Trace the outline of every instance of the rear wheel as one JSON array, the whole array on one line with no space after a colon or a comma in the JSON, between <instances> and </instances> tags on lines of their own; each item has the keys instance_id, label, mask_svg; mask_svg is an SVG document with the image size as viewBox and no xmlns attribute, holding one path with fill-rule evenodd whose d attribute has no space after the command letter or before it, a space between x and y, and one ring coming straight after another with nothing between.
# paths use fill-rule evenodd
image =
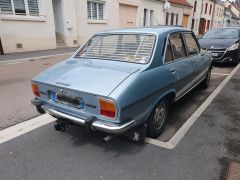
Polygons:
<instances>
[{"instance_id":1,"label":"rear wheel","mask_svg":"<svg viewBox=\"0 0 240 180\"><path fill-rule=\"evenodd\" d=\"M165 99L163 99L157 104L149 118L147 128L147 136L153 138L155 138L159 136L162 132L166 124L168 116L169 104L167 100Z\"/></svg>"},{"instance_id":2,"label":"rear wheel","mask_svg":"<svg viewBox=\"0 0 240 180\"><path fill-rule=\"evenodd\" d=\"M203 89L205 89L209 87L209 85L211 77L211 69L210 67L206 76L202 82L200 83L202 84L200 84Z\"/></svg>"}]
</instances>

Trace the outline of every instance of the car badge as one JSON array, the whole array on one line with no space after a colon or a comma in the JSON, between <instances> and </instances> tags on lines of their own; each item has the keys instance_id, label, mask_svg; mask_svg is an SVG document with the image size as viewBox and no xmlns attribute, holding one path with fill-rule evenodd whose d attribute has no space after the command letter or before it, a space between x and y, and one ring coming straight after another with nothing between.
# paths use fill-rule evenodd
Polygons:
<instances>
[{"instance_id":1,"label":"car badge","mask_svg":"<svg viewBox=\"0 0 240 180\"><path fill-rule=\"evenodd\" d=\"M211 48L214 48L214 46L211 46Z\"/></svg>"}]
</instances>

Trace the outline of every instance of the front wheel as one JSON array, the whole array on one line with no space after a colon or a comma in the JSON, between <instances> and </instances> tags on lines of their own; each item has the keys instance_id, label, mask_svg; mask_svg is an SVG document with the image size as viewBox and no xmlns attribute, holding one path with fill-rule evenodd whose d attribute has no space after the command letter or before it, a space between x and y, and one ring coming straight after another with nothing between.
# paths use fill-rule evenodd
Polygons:
<instances>
[{"instance_id":1,"label":"front wheel","mask_svg":"<svg viewBox=\"0 0 240 180\"><path fill-rule=\"evenodd\" d=\"M168 116L169 104L167 100L163 99L157 104L149 118L147 128L147 136L153 138L155 138L159 136L162 132L166 124Z\"/></svg>"}]
</instances>

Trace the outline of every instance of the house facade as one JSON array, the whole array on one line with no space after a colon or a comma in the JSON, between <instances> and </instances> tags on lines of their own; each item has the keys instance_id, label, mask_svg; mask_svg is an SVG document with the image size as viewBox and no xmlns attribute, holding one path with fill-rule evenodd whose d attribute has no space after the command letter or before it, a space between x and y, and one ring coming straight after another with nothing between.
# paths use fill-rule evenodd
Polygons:
<instances>
[{"instance_id":1,"label":"house facade","mask_svg":"<svg viewBox=\"0 0 240 180\"><path fill-rule=\"evenodd\" d=\"M171 4L171 5L170 9L165 12L165 24L168 25L175 25L182 26L189 29L191 28L192 10L193 7L192 6L187 0L168 0Z\"/></svg>"},{"instance_id":2,"label":"house facade","mask_svg":"<svg viewBox=\"0 0 240 180\"><path fill-rule=\"evenodd\" d=\"M216 1L215 6L214 4L214 9L212 21L212 28L218 28L223 27L224 14L224 10L225 8L224 3L220 1Z\"/></svg>"},{"instance_id":3,"label":"house facade","mask_svg":"<svg viewBox=\"0 0 240 180\"><path fill-rule=\"evenodd\" d=\"M191 24L191 5L185 0L169 0L172 6L168 11L164 11L163 6L165 0L92 0L0 0L0 44L4 53L8 53L52 49L59 47L76 47L82 44L88 37L97 32L110 29L141 26L164 25L182 25L187 28L190 28Z\"/></svg>"},{"instance_id":4,"label":"house facade","mask_svg":"<svg viewBox=\"0 0 240 180\"><path fill-rule=\"evenodd\" d=\"M240 12L238 8L231 2L227 0L227 1L224 2L225 7L224 16L224 20L223 25L224 27L235 26L239 26L240 24Z\"/></svg>"},{"instance_id":5,"label":"house facade","mask_svg":"<svg viewBox=\"0 0 240 180\"><path fill-rule=\"evenodd\" d=\"M56 48L55 32L54 23L54 19L52 5L52 1L46 0L36 1L38 0L20 0L18 1L14 0L0 0L0 41L2 48L5 53L18 52L39 50Z\"/></svg>"}]
</instances>

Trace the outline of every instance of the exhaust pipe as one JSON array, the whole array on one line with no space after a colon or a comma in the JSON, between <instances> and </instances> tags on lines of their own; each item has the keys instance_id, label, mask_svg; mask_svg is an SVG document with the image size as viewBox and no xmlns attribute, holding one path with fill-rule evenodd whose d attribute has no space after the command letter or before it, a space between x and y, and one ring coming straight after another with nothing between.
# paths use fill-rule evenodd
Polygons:
<instances>
[{"instance_id":1,"label":"exhaust pipe","mask_svg":"<svg viewBox=\"0 0 240 180\"><path fill-rule=\"evenodd\" d=\"M111 134L109 135L102 139L104 140L101 140L105 143L109 142L111 140L117 136L115 134Z\"/></svg>"},{"instance_id":2,"label":"exhaust pipe","mask_svg":"<svg viewBox=\"0 0 240 180\"><path fill-rule=\"evenodd\" d=\"M41 105L36 105L36 110L41 114L45 114L45 110L43 109Z\"/></svg>"},{"instance_id":3,"label":"exhaust pipe","mask_svg":"<svg viewBox=\"0 0 240 180\"><path fill-rule=\"evenodd\" d=\"M45 110L44 110L41 102L35 98L36 99L31 100L31 102L35 107L36 105L36 109L40 114L44 114L45 112Z\"/></svg>"}]
</instances>

